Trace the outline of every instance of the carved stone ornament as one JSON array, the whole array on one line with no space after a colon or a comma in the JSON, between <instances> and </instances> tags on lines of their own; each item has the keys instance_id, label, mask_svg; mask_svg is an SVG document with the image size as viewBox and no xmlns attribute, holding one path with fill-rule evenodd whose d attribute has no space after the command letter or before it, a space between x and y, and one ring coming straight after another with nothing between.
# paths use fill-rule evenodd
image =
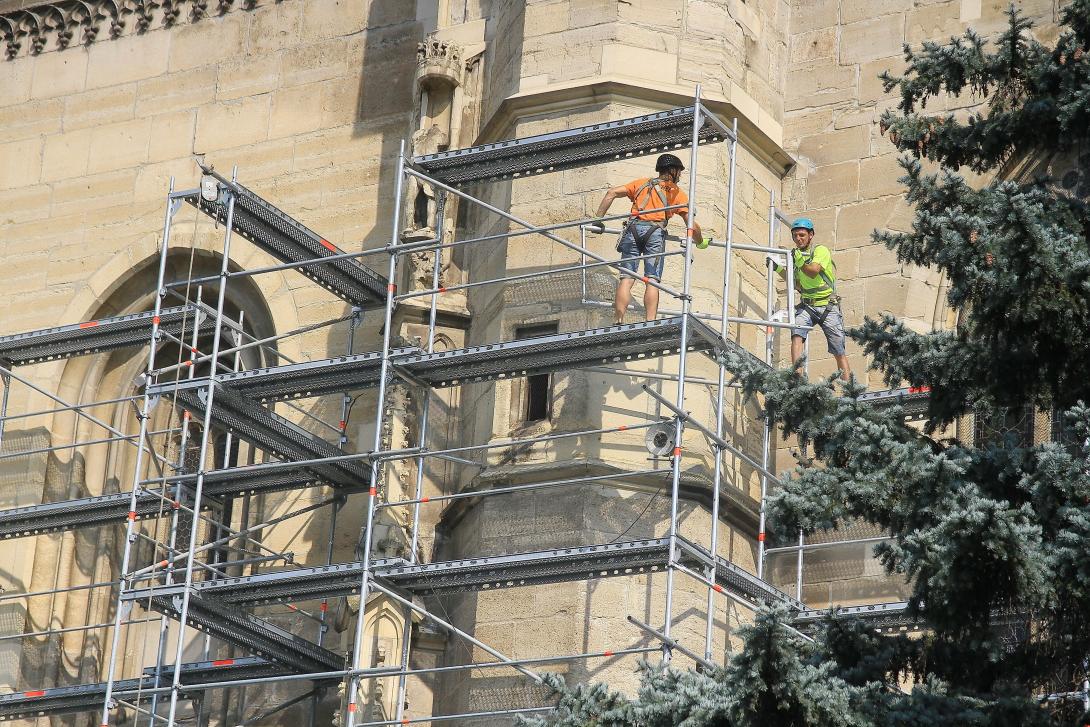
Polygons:
<instances>
[{"instance_id":1,"label":"carved stone ornament","mask_svg":"<svg viewBox=\"0 0 1090 727\"><path fill-rule=\"evenodd\" d=\"M1045 156L1029 151L1008 161L1001 172L1001 176L1023 184L1036 181L1041 182L1053 194L1072 203L1077 209L1090 210L1090 150L1077 145L1075 148Z\"/></svg>"},{"instance_id":2,"label":"carved stone ornament","mask_svg":"<svg viewBox=\"0 0 1090 727\"><path fill-rule=\"evenodd\" d=\"M455 86L461 85L463 78L462 48L457 44L432 37L424 42L418 43L417 50L417 70L416 77L417 81L420 85L430 79L442 79Z\"/></svg>"},{"instance_id":3,"label":"carved stone ornament","mask_svg":"<svg viewBox=\"0 0 1090 727\"><path fill-rule=\"evenodd\" d=\"M57 49L65 49L74 43L88 45L102 37L117 38L128 28L137 33L142 33L149 29L156 20L164 27L169 27L184 19L195 22L213 13L221 15L231 10L237 1L243 9L250 10L257 5L258 0L56 0L0 14L0 40L4 45L4 54L8 60L15 58L24 49L31 55L42 53L52 38Z\"/></svg>"}]
</instances>

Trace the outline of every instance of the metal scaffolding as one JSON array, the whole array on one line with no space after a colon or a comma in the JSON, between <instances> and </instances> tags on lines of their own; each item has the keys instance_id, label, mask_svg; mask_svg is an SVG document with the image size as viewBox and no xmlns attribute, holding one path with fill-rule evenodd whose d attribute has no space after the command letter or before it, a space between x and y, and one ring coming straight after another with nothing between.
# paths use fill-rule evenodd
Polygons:
<instances>
[{"instance_id":1,"label":"metal scaffolding","mask_svg":"<svg viewBox=\"0 0 1090 727\"><path fill-rule=\"evenodd\" d=\"M0 409L0 442L6 420L69 410L111 434L101 443L123 441L137 447L129 491L0 511L0 539L126 523L123 551L114 580L80 587L112 589L117 600L110 625L87 626L110 633L104 682L0 695L0 720L99 709L103 727L125 718L173 727L180 719L180 703L189 699L201 724L200 697L210 690L300 681L313 687L281 708L313 698L330 685L345 683L344 723L348 727L510 715L549 709L547 705L406 719L403 712L408 676L473 669L511 669L538 683L537 664L659 652L667 663L676 652L710 664L717 598L752 610L765 603L784 603L798 614L800 628L817 617L801 600L803 542L798 545L798 589L792 597L765 581L765 497L778 480L772 471L770 426L764 423L759 454L727 439L725 395L733 382L720 362L715 379L697 379L687 370L690 354L747 353L731 338L730 325L758 326L764 337L763 365L772 366L776 331L794 327L793 290L788 286L787 321L777 317L774 272L766 267L767 295L762 316L730 315L732 260L741 252L778 253L777 224L786 220L770 189L767 246L735 242L737 122L728 127L702 104L698 87L693 105L635 118L409 159L401 143L390 242L377 250L346 253L230 177L205 169L200 188L168 192L153 311L0 338L0 373L5 387ZM425 497L424 463L433 459L473 463L465 457L530 444L663 426L672 428L669 470L635 468L622 474L669 493L670 513L665 537L428 563L418 562L422 506L538 489L608 484L618 476L596 474ZM677 301L662 319L440 351L435 350L439 296L449 292L555 274L558 268L448 286L439 284L443 254L455 247L526 235L540 236L580 257L580 264L560 269L582 275L584 305L604 305L588 294L587 270L600 269L639 278ZM587 242L589 219L537 226L466 192L467 187L688 148L689 228L674 251L684 265L680 289L638 275L593 252ZM662 624L634 622L633 640L650 634L660 645L530 659L513 659L421 605L421 597L662 572L666 582ZM668 398L645 386L644 393L670 415L601 428L429 450L428 405L435 389L580 369L653 379L622 364L662 357L677 358L677 373L658 377L677 386ZM352 314L320 325L345 324L348 344L345 354L318 361L280 363L275 337L257 339L225 310L230 280L283 270L296 270L352 307ZM147 344L144 384L139 397L71 404L14 373L16 367ZM385 599L411 619L423 619L489 654L494 661L411 669L407 628L396 666L364 668L367 605L371 596ZM693 223L706 202L696 194L701 145L726 143L729 160L724 239L710 243L722 253L722 284L717 311L697 311L692 293ZM761 494L755 575L719 555L725 469L731 460L759 472ZM183 201L223 226L219 275L167 280L172 227ZM708 494L711 539L702 545L678 531L687 433L707 439L715 460ZM303 564L260 541L258 532L327 506L333 517L325 563ZM331 497L261 523L232 525L223 503L250 494L328 486ZM412 177L436 190L438 204L435 239L404 243L400 237L403 184ZM391 383L395 381L422 394L415 446L385 448L382 434ZM134 677L121 678L122 638L137 609L160 615L155 662ZM685 647L675 637L675 582L688 578L707 589L704 649ZM442 233L443 207L452 197L497 216L516 230L448 242ZM359 561L333 563L333 538L339 506L354 492L367 497ZM375 558L375 517L386 508L411 512L408 558ZM250 613L260 605L319 601L317 639L291 632ZM352 595L361 599L348 657L324 646L328 602ZM348 392L374 389L374 440L367 451L347 451ZM397 713L371 722L360 714L362 682L398 677ZM428 298L427 339L408 347L394 337L394 314L400 302ZM245 658L185 662L189 628L240 649ZM340 422L327 424L296 408L287 417L272 410L303 398L342 395ZM399 291L397 281L407 254L432 254L431 287ZM686 410L686 387L694 381L715 387L714 426L701 423ZM58 405L48 411L8 415L12 382L26 384ZM252 270L230 270L235 233L281 262ZM369 354L353 352L353 334L368 309L381 316L382 348ZM91 413L95 407L120 402L139 408L137 433L124 433ZM390 497L383 471L399 460L416 463L412 497ZM152 429L153 410L170 400L181 412L176 428ZM275 365L241 371L240 353L251 348L271 352ZM864 607L884 623L901 624L903 603ZM241 465L230 456L239 441L264 454L263 461ZM920 400L912 391L868 394L877 404ZM293 568L238 576L239 566L262 563ZM178 345L184 359L164 365L158 356L164 344ZM384 275L359 262L368 256L387 258ZM171 435L182 442L173 460L166 442ZM201 302L202 287L215 292L215 306ZM560 231L578 231L580 243L569 242ZM39 592L0 596L9 599L43 595ZM226 433L226 447L217 448L215 437ZM158 523L148 534L138 523Z\"/></svg>"}]
</instances>

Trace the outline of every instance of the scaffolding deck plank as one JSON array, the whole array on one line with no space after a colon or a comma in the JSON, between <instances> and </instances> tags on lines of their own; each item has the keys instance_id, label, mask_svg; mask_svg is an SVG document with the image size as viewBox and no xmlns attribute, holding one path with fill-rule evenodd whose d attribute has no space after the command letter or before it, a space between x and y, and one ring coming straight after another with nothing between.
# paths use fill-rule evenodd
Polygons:
<instances>
[{"instance_id":1,"label":"scaffolding deck plank","mask_svg":"<svg viewBox=\"0 0 1090 727\"><path fill-rule=\"evenodd\" d=\"M0 510L0 539L11 539L113 524L122 525L126 522L131 500L131 492L109 494ZM304 488L321 484L321 478L306 471L259 470L252 472L244 470L225 469L205 472L203 491L204 498L224 496L228 497ZM169 515L173 510L158 492L142 491L137 494L136 515L137 519ZM197 476L190 474L169 478L167 483L180 482L191 489Z\"/></svg>"},{"instance_id":2,"label":"scaffolding deck plank","mask_svg":"<svg viewBox=\"0 0 1090 727\"><path fill-rule=\"evenodd\" d=\"M572 129L437 153L413 158L412 165L429 176L454 186L483 181L495 181L547 173L688 148L692 142L694 107L688 106L622 120L606 122ZM727 138L718 127L705 120L698 132L699 144L723 142Z\"/></svg>"},{"instance_id":3,"label":"scaffolding deck plank","mask_svg":"<svg viewBox=\"0 0 1090 727\"><path fill-rule=\"evenodd\" d=\"M188 625L225 642L239 647L249 653L279 664L298 673L311 673L340 670L345 665L343 656L254 616L227 605L195 595L190 595L186 621ZM181 596L177 588L170 587L133 590L122 595L123 600L139 603L174 619L180 618Z\"/></svg>"},{"instance_id":4,"label":"scaffolding deck plank","mask_svg":"<svg viewBox=\"0 0 1090 727\"><path fill-rule=\"evenodd\" d=\"M858 618L877 630L885 631L914 630L921 628L920 620L910 614L907 601L894 602L840 607L835 609L838 614ZM809 630L818 625L829 613L829 609L804 609L794 616L793 622L800 629Z\"/></svg>"},{"instance_id":5,"label":"scaffolding deck plank","mask_svg":"<svg viewBox=\"0 0 1090 727\"><path fill-rule=\"evenodd\" d=\"M672 355L679 353L682 316L650 321L554 334L538 337L427 354L413 347L391 351L391 363L419 381L438 388L470 383L551 373L591 366L611 365ZM251 398L268 401L317 396L377 386L380 377L381 353L360 354L218 375L217 382ZM689 351L706 352L721 346L742 350L734 342L725 341L698 319L690 317Z\"/></svg>"},{"instance_id":6,"label":"scaffolding deck plank","mask_svg":"<svg viewBox=\"0 0 1090 727\"><path fill-rule=\"evenodd\" d=\"M235 196L233 219L233 230L268 253L285 263L296 263L344 254L345 252L242 185L217 177L221 190L229 187ZM347 302L364 309L382 307L386 304L387 282L383 276L350 258L342 258L325 263L308 265L298 268L299 272ZM214 201L205 200L199 193L193 192L181 198L221 224L226 224L227 206L223 193Z\"/></svg>"},{"instance_id":7,"label":"scaffolding deck plank","mask_svg":"<svg viewBox=\"0 0 1090 727\"><path fill-rule=\"evenodd\" d=\"M269 453L286 460L311 460L342 456L344 452L284 418L277 415L256 401L225 385L217 384L211 415L214 424L234 433L244 440ZM364 486L370 481L370 471L358 460L310 464L304 468L322 481L336 487L357 488ZM208 381L204 378L148 386L148 393L154 396L169 396L200 419L204 415Z\"/></svg>"},{"instance_id":8,"label":"scaffolding deck plank","mask_svg":"<svg viewBox=\"0 0 1090 727\"><path fill-rule=\"evenodd\" d=\"M17 692L0 695L0 721L27 719L54 714L89 712L101 710L107 687L105 682ZM216 681L229 681L282 675L292 672L279 665L257 657L240 658L182 664L182 684L195 686ZM141 677L115 681L113 695L117 699L148 701L152 696L145 691L156 686L153 668L147 669ZM158 684L169 687L173 673L173 666L163 668ZM182 694L187 695L188 691L183 688Z\"/></svg>"},{"instance_id":9,"label":"scaffolding deck plank","mask_svg":"<svg viewBox=\"0 0 1090 727\"><path fill-rule=\"evenodd\" d=\"M866 392L860 395L859 401L875 407L887 407L897 405L901 406L906 419L919 419L924 417L928 410L930 391L929 387L903 387L894 389Z\"/></svg>"},{"instance_id":10,"label":"scaffolding deck plank","mask_svg":"<svg viewBox=\"0 0 1090 727\"><path fill-rule=\"evenodd\" d=\"M262 401L275 401L319 396L373 387L378 385L381 376L382 352L371 352L312 361L217 375L217 381L244 395ZM420 352L415 348L401 348L390 351L391 360L398 361L409 355Z\"/></svg>"},{"instance_id":11,"label":"scaffolding deck plank","mask_svg":"<svg viewBox=\"0 0 1090 727\"><path fill-rule=\"evenodd\" d=\"M412 565L402 560L376 560L373 571L376 577L416 595L440 595L459 592L492 590L541 584L625 576L640 573L665 571L669 557L669 538L652 539ZM353 562L203 582L195 588L206 599L233 606L300 601L358 593L363 563ZM785 603L799 610L804 605L720 557L717 561L716 579L723 587L755 604L773 601Z\"/></svg>"},{"instance_id":12,"label":"scaffolding deck plank","mask_svg":"<svg viewBox=\"0 0 1090 727\"><path fill-rule=\"evenodd\" d=\"M396 362L418 380L436 387L446 387L469 383L550 373L592 366L609 365L673 355L680 352L680 340L683 317L678 316L639 323L618 325L439 352L409 356ZM708 352L719 346L744 350L732 342L723 340L711 328L690 315L688 350L696 352Z\"/></svg>"},{"instance_id":13,"label":"scaffolding deck plank","mask_svg":"<svg viewBox=\"0 0 1090 727\"><path fill-rule=\"evenodd\" d=\"M0 337L0 359L13 366L18 366L93 354L122 348L149 344L155 311L147 311L15 334ZM175 336L181 336L185 330L191 330L198 310L192 304L162 309L159 314L161 329ZM199 319L202 329L211 330L211 322L203 314Z\"/></svg>"}]
</instances>

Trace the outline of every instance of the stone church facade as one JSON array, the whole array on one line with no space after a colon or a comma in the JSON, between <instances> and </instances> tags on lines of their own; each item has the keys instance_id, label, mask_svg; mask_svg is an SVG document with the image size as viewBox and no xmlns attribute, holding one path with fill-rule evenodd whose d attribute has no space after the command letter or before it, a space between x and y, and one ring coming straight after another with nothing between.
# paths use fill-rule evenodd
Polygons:
<instances>
[{"instance_id":1,"label":"stone church facade","mask_svg":"<svg viewBox=\"0 0 1090 727\"><path fill-rule=\"evenodd\" d=\"M766 243L769 205L812 219L836 260L847 325L890 311L921 332L954 326L940 275L903 265L869 238L873 229L906 229L912 214L901 196L896 152L877 127L880 113L897 102L876 76L903 67L902 45L944 39L971 26L986 34L1003 28L1004 0L8 0L0 0L0 238L3 250L0 335L152 309L167 186L195 187L203 164L230 175L347 251L390 244L399 147L418 155L635 116L691 103L696 83L708 108L740 129L734 234L736 242ZM603 475L596 485L437 503L422 507L418 554L426 562L662 536L670 513L659 482L626 479L625 472L648 466L641 434L622 432L497 453L471 464L447 461L422 471L425 496L569 477ZM125 534L120 525L4 541L0 594L50 593L0 600L0 690L14 692L104 680L114 603L111 589ZM11 383L8 420L3 431L0 506L5 509L126 490L135 464L131 444L79 445L103 437L101 425L59 406L31 384L74 404L136 394L147 352L127 349L38 365ZM531 390L525 379L465 385L424 400L407 390L393 390L380 424L386 447L410 446L418 436L421 407L430 406L429 446L450 447L609 427L661 412L639 392L640 379L576 370L549 379L545 416L528 416ZM624 619L628 614L651 623L662 617L665 577L661 573L446 597L432 607L476 638L517 659L606 651L649 642ZM613 277L600 269L455 291L438 302L436 350L609 325ZM605 189L650 172L651 159L638 159L489 185L481 199L537 224L591 217ZM344 303L289 269L232 282L227 308L255 338L271 337L352 314ZM431 673L408 680L405 718L538 704L542 695L512 671ZM379 598L365 609L372 633L361 667L397 665L406 637L415 668L489 660L489 655L418 621L408 631L401 612ZM367 497L353 494L339 509L332 534L329 507L263 532L263 543L305 564L354 561ZM439 271L444 286L579 264L573 251L521 235L454 249ZM397 242L484 236L507 229L498 218L418 182L404 189ZM898 594L862 546L808 563L801 596L810 605L896 600ZM754 571L760 477L740 462L729 469L719 554ZM217 274L222 230L191 213L175 223L167 279ZM235 724L306 691L291 682L217 694L202 707L210 724ZM702 149L697 219L716 240L725 236L728 165L725 145ZM349 347L348 327L334 325L281 339L276 353L296 362L341 355ZM248 497L230 516L238 527L268 520L326 497L315 489ZM764 317L762 254L737 257L730 311L742 317ZM676 639L703 645L706 587L682 580L675 595ZM681 502L681 532L705 540L711 524L699 483L707 481L711 456L696 449L690 471L695 494ZM129 626L117 659L123 677L154 663L159 621ZM635 685L634 658L548 664L575 679ZM411 511L390 509L377 520L374 540L380 557L404 555ZM353 399L345 430L348 451L367 451L374 436L374 392ZM761 431L752 405L732 399L727 431L748 452L760 451ZM716 307L723 254L696 252L694 299ZM331 723L339 705L332 689L312 710L309 700L258 724ZM399 341L427 338L428 298L400 305L391 323ZM396 712L397 679L365 681L365 719L391 719ZM356 600L331 601L327 647L350 651ZM719 601L713 657L729 658L732 629L748 618L747 610ZM411 498L417 476L414 459L386 466L383 484L389 500ZM292 420L341 418L342 400L333 396L277 410ZM422 253L408 258L397 284L407 290L429 287L433 259ZM123 402L96 406L89 413L121 432L136 430L134 407ZM381 348L382 312L366 312L354 333L354 352ZM272 605L260 615L297 634L316 635L314 618ZM1023 0L1042 40L1055 33L1058 0ZM231 251L235 270L270 265L269 256L241 243ZM230 658L231 648L192 636L186 658ZM763 347L763 330L740 325L731 336L756 353ZM874 389L883 384L849 343L852 369ZM96 725L97 714L31 719L25 723ZM830 374L835 366L820 344L812 348L812 374ZM690 407L709 422L713 397L699 387ZM641 369L660 376L676 373L676 363L664 359ZM790 442L775 450L777 470L792 467ZM786 565L771 570L793 594L795 573ZM248 351L241 367L272 365L268 355ZM592 250L612 256L612 240L587 238ZM976 101L950 98L947 109L962 114ZM666 285L681 281L677 261L667 264ZM714 378L714 366L697 364L693 376ZM777 340L777 363L786 363L787 341Z\"/></svg>"}]
</instances>

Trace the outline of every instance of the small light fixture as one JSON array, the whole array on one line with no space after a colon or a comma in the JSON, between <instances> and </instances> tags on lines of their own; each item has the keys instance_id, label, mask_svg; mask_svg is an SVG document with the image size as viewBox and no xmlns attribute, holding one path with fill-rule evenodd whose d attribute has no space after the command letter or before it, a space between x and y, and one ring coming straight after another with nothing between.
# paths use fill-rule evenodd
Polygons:
<instances>
[{"instance_id":1,"label":"small light fixture","mask_svg":"<svg viewBox=\"0 0 1090 727\"><path fill-rule=\"evenodd\" d=\"M202 199L208 202L217 202L220 193L218 181L212 175L204 175L201 179L201 195Z\"/></svg>"},{"instance_id":2,"label":"small light fixture","mask_svg":"<svg viewBox=\"0 0 1090 727\"><path fill-rule=\"evenodd\" d=\"M646 449L653 455L658 456L666 456L672 453L674 446L675 424L672 422L660 422L646 429L645 442Z\"/></svg>"}]
</instances>

